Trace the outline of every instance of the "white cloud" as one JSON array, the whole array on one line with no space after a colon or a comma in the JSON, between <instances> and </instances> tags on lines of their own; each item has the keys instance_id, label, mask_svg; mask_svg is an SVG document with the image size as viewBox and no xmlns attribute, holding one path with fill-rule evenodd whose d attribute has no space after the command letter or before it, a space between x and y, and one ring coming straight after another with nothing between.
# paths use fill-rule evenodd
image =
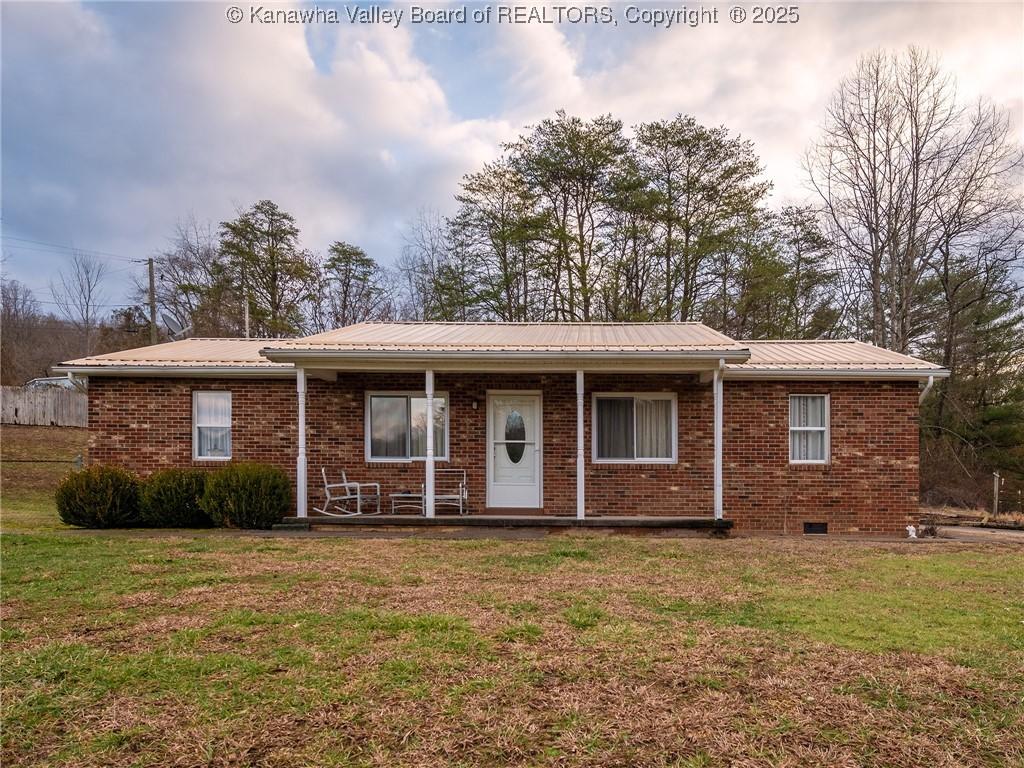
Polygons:
<instances>
[{"instance_id":1,"label":"white cloud","mask_svg":"<svg viewBox=\"0 0 1024 768\"><path fill-rule=\"evenodd\" d=\"M782 199L798 199L804 195L799 158L816 135L830 96L840 79L854 68L858 56L877 47L900 49L912 44L933 50L941 56L947 69L958 77L964 97L990 96L1020 120L1024 51L1021 47L1022 23L1019 6L1009 3L839 3L803 3L800 23L789 26L735 25L725 19L717 26L663 30L630 31L629 42L608 65L583 74L586 62L563 29L548 27L531 29L509 28L499 30L499 50L507 54L512 72L529 74L511 78L510 112L524 124L542 119L559 106L586 117L610 112L628 125L687 113L708 124L723 124L754 142Z\"/></svg>"},{"instance_id":2,"label":"white cloud","mask_svg":"<svg viewBox=\"0 0 1024 768\"><path fill-rule=\"evenodd\" d=\"M802 20L793 27L720 26L666 30L593 30L547 25L499 25L489 31L488 45L465 55L464 68L482 66L501 75L488 94L453 93L420 45L439 30L340 25L311 33L297 25L227 24L220 4L4 4L3 8L4 226L8 233L141 257L163 244L177 218L192 211L215 222L266 196L296 215L309 246L322 249L336 237L360 243L378 258L390 262L400 249L400 226L422 206L450 210L460 176L494 157L500 144L560 108L585 116L611 112L629 125L684 112L710 124L724 124L755 142L782 199L801 196L799 157L816 130L834 86L866 49L917 44L936 50L960 80L965 97L987 94L1020 117L1022 64L1020 12L1015 4L815 3L801 5ZM468 120L451 109L454 94L462 104L497 95L493 114ZM9 268L39 271L39 261L15 253ZM460 29L442 28L443 38L460 46ZM328 61L315 63L310 49Z\"/></svg>"}]
</instances>

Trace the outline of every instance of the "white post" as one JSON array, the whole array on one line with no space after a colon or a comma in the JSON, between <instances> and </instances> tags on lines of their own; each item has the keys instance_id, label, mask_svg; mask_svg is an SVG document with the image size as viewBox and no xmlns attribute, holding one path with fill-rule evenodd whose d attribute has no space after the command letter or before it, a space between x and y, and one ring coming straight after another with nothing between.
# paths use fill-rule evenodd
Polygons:
<instances>
[{"instance_id":1,"label":"white post","mask_svg":"<svg viewBox=\"0 0 1024 768\"><path fill-rule=\"evenodd\" d=\"M715 519L723 519L723 477L722 473L723 457L723 390L722 371L725 362L720 360L719 365L715 370L713 379L714 423L714 515Z\"/></svg>"},{"instance_id":2,"label":"white post","mask_svg":"<svg viewBox=\"0 0 1024 768\"><path fill-rule=\"evenodd\" d=\"M577 438L576 487L577 494L576 501L576 517L581 520L585 518L585 451L584 428L584 374L583 370L577 370L576 375Z\"/></svg>"},{"instance_id":3,"label":"white post","mask_svg":"<svg viewBox=\"0 0 1024 768\"><path fill-rule=\"evenodd\" d=\"M298 367L296 371L296 376L298 407L298 446L296 472L297 517L307 517L307 469L306 446L306 421L305 417L306 405L306 376L304 368Z\"/></svg>"},{"instance_id":4,"label":"white post","mask_svg":"<svg viewBox=\"0 0 1024 768\"><path fill-rule=\"evenodd\" d=\"M426 517L431 518L435 517L435 489L434 420L433 416L434 410L433 406L434 398L434 374L433 370L427 370L425 376L426 424L426 447L424 508Z\"/></svg>"}]
</instances>

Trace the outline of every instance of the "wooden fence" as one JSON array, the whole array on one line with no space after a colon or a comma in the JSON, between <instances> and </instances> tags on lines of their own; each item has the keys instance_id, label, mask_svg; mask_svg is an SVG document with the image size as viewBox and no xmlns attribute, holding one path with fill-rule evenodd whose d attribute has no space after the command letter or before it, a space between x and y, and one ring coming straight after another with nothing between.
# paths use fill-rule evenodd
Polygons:
<instances>
[{"instance_id":1,"label":"wooden fence","mask_svg":"<svg viewBox=\"0 0 1024 768\"><path fill-rule=\"evenodd\" d=\"M0 422L7 424L86 427L88 422L87 396L84 392L55 387L26 388L22 387L3 386L0 390Z\"/></svg>"}]
</instances>

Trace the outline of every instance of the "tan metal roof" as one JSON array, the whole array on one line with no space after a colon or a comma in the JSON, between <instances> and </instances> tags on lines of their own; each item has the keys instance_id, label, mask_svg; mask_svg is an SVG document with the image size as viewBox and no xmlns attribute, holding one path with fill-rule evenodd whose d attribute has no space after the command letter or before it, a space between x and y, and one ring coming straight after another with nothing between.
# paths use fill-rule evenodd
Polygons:
<instances>
[{"instance_id":1,"label":"tan metal roof","mask_svg":"<svg viewBox=\"0 0 1024 768\"><path fill-rule=\"evenodd\" d=\"M730 364L727 369L741 371L779 371L802 370L845 371L899 371L931 373L945 371L941 367L926 361L852 339L837 340L819 340L797 341L793 340L761 341L750 340L739 342L750 350L750 358L746 362Z\"/></svg>"},{"instance_id":2,"label":"tan metal roof","mask_svg":"<svg viewBox=\"0 0 1024 768\"><path fill-rule=\"evenodd\" d=\"M716 358L720 352L728 361L727 374L738 377L801 375L816 376L837 375L850 377L895 376L909 377L946 376L949 372L932 363L854 340L796 341L735 341L699 323L526 323L364 323L300 339L196 338L77 359L59 365L54 370L88 374L149 373L153 375L171 375L182 370L211 375L258 371L265 375L288 375L294 366L291 362L273 362L260 352L266 349L271 356L310 353L349 355L376 355L389 361L393 355L434 353L440 357L468 353L465 365L473 365L472 353L495 355L521 353L528 361L531 354L633 355L635 360L670 353Z\"/></svg>"},{"instance_id":3,"label":"tan metal roof","mask_svg":"<svg viewBox=\"0 0 1024 768\"><path fill-rule=\"evenodd\" d=\"M446 323L432 322L388 323L366 322L295 340L269 341L264 346L276 350L314 350L348 352L505 352L573 353L660 352L697 352L721 350L736 351L744 348L732 339L700 323Z\"/></svg>"},{"instance_id":4,"label":"tan metal roof","mask_svg":"<svg viewBox=\"0 0 1024 768\"><path fill-rule=\"evenodd\" d=\"M292 368L291 364L271 362L260 354L260 350L268 344L269 339L219 338L191 338L182 340L87 357L62 363L60 367L121 367L132 366L155 367L229 367Z\"/></svg>"}]
</instances>

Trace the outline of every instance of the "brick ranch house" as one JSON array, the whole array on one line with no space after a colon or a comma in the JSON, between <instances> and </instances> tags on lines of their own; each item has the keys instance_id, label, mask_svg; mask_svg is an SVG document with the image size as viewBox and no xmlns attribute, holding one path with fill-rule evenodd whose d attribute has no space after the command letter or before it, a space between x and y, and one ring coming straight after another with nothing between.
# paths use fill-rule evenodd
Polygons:
<instances>
[{"instance_id":1,"label":"brick ranch house","mask_svg":"<svg viewBox=\"0 0 1024 768\"><path fill-rule=\"evenodd\" d=\"M343 470L350 481L379 483L385 511L392 493L421 493L422 522L452 516L435 503L439 479L455 468L465 473L467 515L544 515L544 520L596 524L630 519L715 521L738 529L790 533L897 533L917 515L919 456L918 405L924 389L949 372L927 362L855 341L737 341L698 323L363 323L299 339L191 339L69 361L55 370L89 379L89 462L118 464L144 475L165 467L217 467L231 461L259 461L281 466L296 483L295 520L314 519L325 498L321 470L337 483Z\"/></svg>"}]
</instances>

